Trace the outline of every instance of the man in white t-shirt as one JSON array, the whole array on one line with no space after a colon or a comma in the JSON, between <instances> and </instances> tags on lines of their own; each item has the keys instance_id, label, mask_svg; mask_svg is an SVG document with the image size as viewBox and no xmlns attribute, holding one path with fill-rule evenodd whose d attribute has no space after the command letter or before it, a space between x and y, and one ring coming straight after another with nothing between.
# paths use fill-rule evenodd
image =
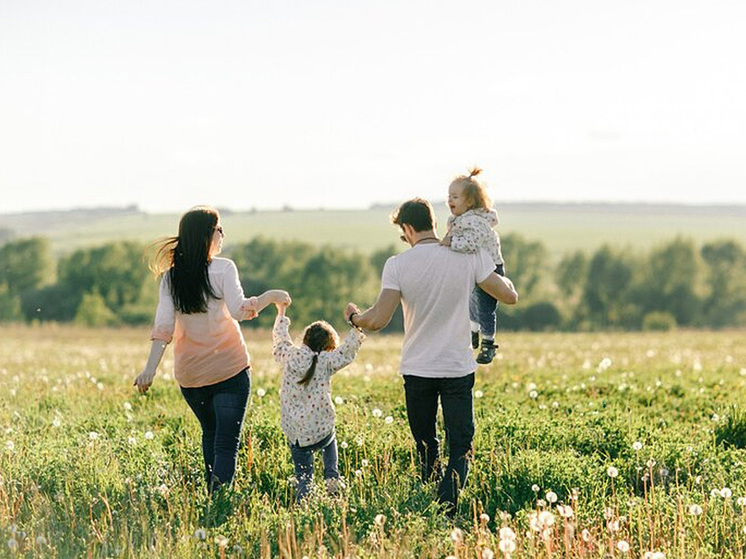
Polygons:
<instances>
[{"instance_id":1,"label":"man in white t-shirt","mask_svg":"<svg viewBox=\"0 0 746 559\"><path fill-rule=\"evenodd\" d=\"M475 283L502 303L515 304L518 296L511 281L494 273L494 263L484 250L472 254L455 252L439 244L433 208L426 200L416 198L402 204L392 217L393 223L401 228L403 240L411 246L409 250L388 259L383 269L381 290L374 305L363 313L351 302L344 313L351 326L367 330L379 330L387 325L400 302L403 308L404 336L400 367L404 380L408 421L420 455L423 481L438 481L438 500L446 505L448 514L455 512L459 492L467 477L474 430L472 389L477 366L470 343L469 298ZM441 465L439 441L436 435L436 417L440 398L449 448L449 462L444 472Z\"/></svg>"}]
</instances>

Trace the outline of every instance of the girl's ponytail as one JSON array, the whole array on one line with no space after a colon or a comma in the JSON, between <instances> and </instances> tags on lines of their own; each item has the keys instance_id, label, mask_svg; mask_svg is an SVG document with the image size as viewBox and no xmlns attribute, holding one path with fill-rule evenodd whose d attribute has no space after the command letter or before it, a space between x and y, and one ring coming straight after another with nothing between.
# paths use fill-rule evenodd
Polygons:
<instances>
[{"instance_id":1,"label":"girl's ponytail","mask_svg":"<svg viewBox=\"0 0 746 559\"><path fill-rule=\"evenodd\" d=\"M309 368L302 378L297 383L301 385L307 385L314 376L317 366L320 351L329 351L335 349L339 343L339 339L337 333L331 325L324 321L316 321L307 327L304 333L303 344L307 346L313 352L313 356L311 364Z\"/></svg>"},{"instance_id":2,"label":"girl's ponytail","mask_svg":"<svg viewBox=\"0 0 746 559\"><path fill-rule=\"evenodd\" d=\"M297 383L301 385L306 385L310 381L313 376L315 372L318 360L318 353L314 352L311 364L309 368L305 374Z\"/></svg>"}]
</instances>

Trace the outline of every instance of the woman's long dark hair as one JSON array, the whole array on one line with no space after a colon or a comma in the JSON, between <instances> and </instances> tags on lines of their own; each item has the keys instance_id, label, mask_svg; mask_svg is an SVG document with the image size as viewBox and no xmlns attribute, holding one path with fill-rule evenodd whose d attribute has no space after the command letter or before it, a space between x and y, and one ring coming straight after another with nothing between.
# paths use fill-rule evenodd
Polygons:
<instances>
[{"instance_id":1,"label":"woman's long dark hair","mask_svg":"<svg viewBox=\"0 0 746 559\"><path fill-rule=\"evenodd\" d=\"M301 385L306 385L313 378L317 365L319 352L332 350L336 348L339 342L338 334L331 325L324 321L316 321L307 327L304 333L303 343L311 349L314 353L311 365L303 377L297 383Z\"/></svg>"},{"instance_id":2,"label":"woman's long dark hair","mask_svg":"<svg viewBox=\"0 0 746 559\"><path fill-rule=\"evenodd\" d=\"M178 237L171 237L157 243L158 248L151 269L157 274L168 273L170 282L170 290L176 310L184 314L189 314L206 312L209 297L218 298L209 281L208 267L210 260L210 250L215 229L219 220L219 214L215 208L200 206L187 211L180 219Z\"/></svg>"}]
</instances>

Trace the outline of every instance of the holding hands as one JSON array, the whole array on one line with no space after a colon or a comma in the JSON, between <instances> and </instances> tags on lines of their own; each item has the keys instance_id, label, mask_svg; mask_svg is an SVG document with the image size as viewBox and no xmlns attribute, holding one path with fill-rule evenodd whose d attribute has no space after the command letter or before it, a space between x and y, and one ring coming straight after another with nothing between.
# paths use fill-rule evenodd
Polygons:
<instances>
[{"instance_id":1,"label":"holding hands","mask_svg":"<svg viewBox=\"0 0 746 559\"><path fill-rule=\"evenodd\" d=\"M272 304L285 308L291 304L292 300L288 292L283 290L276 289L269 290L258 296L254 296L249 298L241 305L240 309L243 314L243 320L250 320L257 317L260 312L269 305Z\"/></svg>"}]
</instances>

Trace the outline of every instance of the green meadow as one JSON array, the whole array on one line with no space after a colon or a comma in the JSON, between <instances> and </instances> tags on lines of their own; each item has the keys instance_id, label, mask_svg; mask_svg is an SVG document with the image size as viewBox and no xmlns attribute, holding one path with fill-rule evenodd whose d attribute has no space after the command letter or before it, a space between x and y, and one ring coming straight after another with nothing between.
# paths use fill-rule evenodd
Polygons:
<instances>
[{"instance_id":1,"label":"green meadow","mask_svg":"<svg viewBox=\"0 0 746 559\"><path fill-rule=\"evenodd\" d=\"M0 326L0 557L261 557L551 558L742 558L746 547L746 415L743 410L746 381L746 348L743 331L581 334L502 334L498 359L478 370L474 396L477 430L471 473L455 519L447 519L433 502L434 487L421 483L406 419L402 385L397 370L401 337L370 334L355 362L333 380L341 468L347 488L335 498L319 490L304 507L293 505L292 461L279 425L279 368L272 362L269 332L245 331L252 358L252 391L234 489L209 501L203 488L199 428L171 375L172 357L169 349L151 391L145 397L135 393L131 382L144 363L149 350L148 329L86 329L70 326Z\"/></svg>"}]
</instances>

